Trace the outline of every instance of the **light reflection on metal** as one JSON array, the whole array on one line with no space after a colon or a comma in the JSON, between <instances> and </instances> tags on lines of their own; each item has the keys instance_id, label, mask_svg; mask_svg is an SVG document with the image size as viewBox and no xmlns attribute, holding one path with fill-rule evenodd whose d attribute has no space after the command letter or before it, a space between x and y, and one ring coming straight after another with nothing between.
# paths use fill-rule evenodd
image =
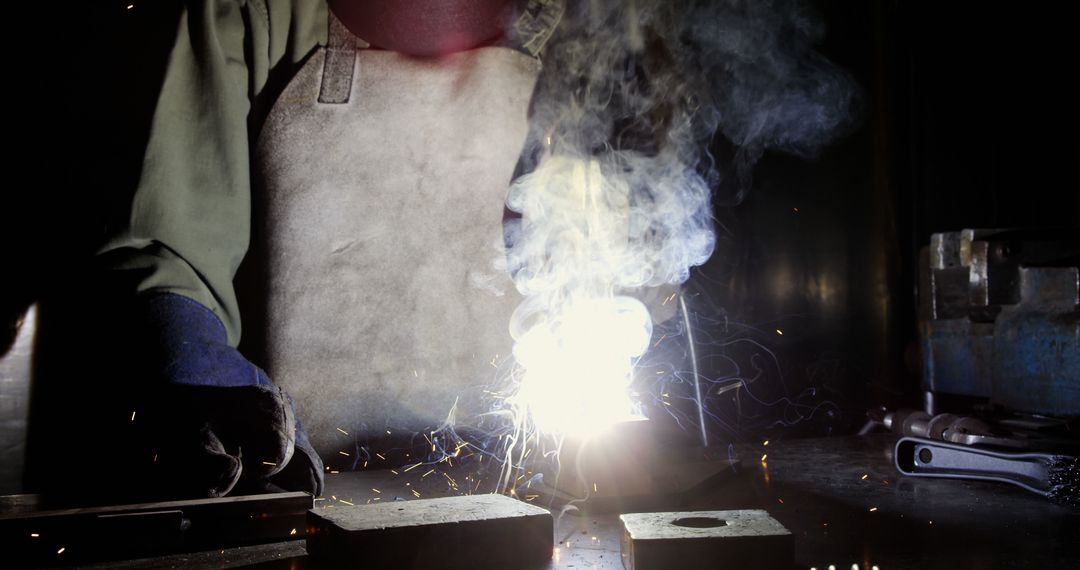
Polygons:
<instances>
[{"instance_id":1,"label":"light reflection on metal","mask_svg":"<svg viewBox=\"0 0 1080 570\"><path fill-rule=\"evenodd\" d=\"M695 401L697 408L702 446L708 448L708 437L707 428L705 423L704 410L705 403L703 399L700 385L701 381L696 353L693 331L689 318L684 296L680 296L679 301L687 337L694 381Z\"/></svg>"}]
</instances>

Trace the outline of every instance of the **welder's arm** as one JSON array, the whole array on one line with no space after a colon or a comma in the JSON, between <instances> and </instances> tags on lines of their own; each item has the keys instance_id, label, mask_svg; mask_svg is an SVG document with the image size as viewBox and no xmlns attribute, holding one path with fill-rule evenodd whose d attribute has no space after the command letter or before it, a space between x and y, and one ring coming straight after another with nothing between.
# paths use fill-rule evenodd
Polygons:
<instances>
[{"instance_id":1,"label":"welder's arm","mask_svg":"<svg viewBox=\"0 0 1080 570\"><path fill-rule=\"evenodd\" d=\"M273 477L280 485L319 493L322 465L299 429L288 396L272 386L264 373L235 351L240 335L239 313L232 281L250 241L250 148L265 101L264 90L271 75L288 78L304 57L326 40L327 10L323 2L268 3L264 0L191 0L184 4L152 117L140 176L124 224L110 229L110 238L95 258L110 292L127 298L135 316L131 333L151 345L139 374L160 396L154 414L143 415L158 422L151 436L155 461L182 486L196 480L205 494L222 495L240 481Z\"/></svg>"},{"instance_id":2,"label":"welder's arm","mask_svg":"<svg viewBox=\"0 0 1080 570\"><path fill-rule=\"evenodd\" d=\"M326 40L327 8L320 0L271 3L261 0L196 0L185 3L152 119L141 172L124 225L110 229L110 238L96 257L112 281L136 294L167 292L191 298L214 312L226 327L229 343L236 346L240 335L240 318L232 281L250 241L250 144L257 131L256 111L270 104L262 92L271 74L289 77L305 56Z\"/></svg>"}]
</instances>

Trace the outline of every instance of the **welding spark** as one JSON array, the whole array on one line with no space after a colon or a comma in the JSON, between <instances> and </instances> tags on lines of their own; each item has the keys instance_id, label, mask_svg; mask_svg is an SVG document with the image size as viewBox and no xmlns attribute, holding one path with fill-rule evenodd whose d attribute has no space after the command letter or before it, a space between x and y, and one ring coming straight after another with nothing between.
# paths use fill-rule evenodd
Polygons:
<instances>
[{"instance_id":1,"label":"welding spark","mask_svg":"<svg viewBox=\"0 0 1080 570\"><path fill-rule=\"evenodd\" d=\"M553 49L544 64L559 73L544 74L550 85L538 85L533 127L539 146L507 193L506 207L520 216L504 223L506 249L500 248L495 259L510 274L523 301L512 316L509 328L514 342L512 367L498 355L489 361L503 389L486 392L499 403L489 408L511 427L479 456L505 464L499 481L511 484L525 460L549 456L541 441L594 436L618 422L639 418L646 405L630 392L636 366L650 348L666 342L667 333L654 340L652 314L635 295L664 288L655 305L686 304L677 287L688 279L691 268L705 263L715 244L710 196L714 160L707 150L717 128L726 127L724 134L740 133L739 144L755 149L751 164L779 132L794 139L793 149L814 150L846 125L843 112L788 130L780 118L802 115L803 109L842 109L852 101L843 78L811 82L814 92L779 99L800 102L751 117L730 113L712 98L713 80L697 63L702 53L727 53L729 40L712 37L713 27L696 28L701 18L656 18L668 10L634 10L612 2L615 18L567 19L559 30L573 50ZM704 399L736 391L734 396L757 398L749 388L759 375L744 378L738 373L713 381L697 373L697 359L691 357L703 442L707 442ZM672 66L690 65L674 71L664 66L658 76L641 57L644 29L669 51ZM606 136L619 131L625 117L633 117L649 135L647 149ZM778 60L785 71L802 60L802 46ZM796 406L800 420L814 412L784 394L778 403ZM678 399L654 406L673 417L681 413ZM441 447L428 438L432 454L447 452L449 441ZM741 132L734 122L745 119L755 132ZM695 21L692 31L668 28ZM689 325L671 335L690 337ZM627 29L608 28L611 22L626 22ZM782 32L768 28L762 42ZM772 99L772 93L757 87L757 94ZM635 18L622 18L623 10L635 11ZM434 464L443 460L437 456L424 463Z\"/></svg>"}]
</instances>

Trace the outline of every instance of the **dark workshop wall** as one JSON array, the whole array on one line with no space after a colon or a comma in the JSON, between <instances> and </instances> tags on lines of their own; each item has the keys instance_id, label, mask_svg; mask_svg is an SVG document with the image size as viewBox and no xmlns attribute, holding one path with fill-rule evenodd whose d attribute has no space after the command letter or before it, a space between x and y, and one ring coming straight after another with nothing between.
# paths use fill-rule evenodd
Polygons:
<instances>
[{"instance_id":1,"label":"dark workshop wall","mask_svg":"<svg viewBox=\"0 0 1080 570\"><path fill-rule=\"evenodd\" d=\"M821 51L855 76L863 88L862 127L809 162L774 154L767 155L755 169L752 191L740 205L717 208L719 248L709 263L694 275L687 292L698 315L704 376L713 383L709 406L717 414L710 427L722 436L745 438L847 432L858 428L869 405L918 406L918 354L915 342L916 255L932 233L966 228L1080 226L1080 148L1077 137L1080 93L1075 77L1080 51L1073 28L1077 10L1065 3L1044 2L996 5L974 2L852 2L823 0L815 3L828 25ZM739 390L730 389L738 379L753 380Z\"/></svg>"},{"instance_id":2,"label":"dark workshop wall","mask_svg":"<svg viewBox=\"0 0 1080 570\"><path fill-rule=\"evenodd\" d=\"M26 450L27 416L45 408L62 419L65 406L79 407L83 396L113 381L111 371L96 369L80 350L87 338L73 339L51 362L58 381L47 391L36 383L30 391L29 353L10 349L27 306L47 296L59 301L51 312L39 311L37 336L70 318L67 308L89 308L100 302L90 286L85 262L102 241L109 216L121 211L138 176L147 123L162 65L175 30L180 0L133 2L122 0L69 1L14 4L7 15L10 28L5 35L6 75L13 80L5 123L9 140L9 180L2 197L0 291L0 425L0 494L24 490L21 471ZM72 449L108 445L110 434L99 425L65 426L54 430L45 422L33 422L29 429L48 432L49 447L38 446L36 453L53 456L61 466Z\"/></svg>"}]
</instances>

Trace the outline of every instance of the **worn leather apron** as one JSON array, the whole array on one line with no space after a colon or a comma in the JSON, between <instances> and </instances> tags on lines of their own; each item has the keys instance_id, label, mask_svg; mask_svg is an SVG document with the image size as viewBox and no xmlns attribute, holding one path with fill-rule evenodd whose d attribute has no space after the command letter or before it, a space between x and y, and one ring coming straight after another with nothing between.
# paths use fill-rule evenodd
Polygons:
<instances>
[{"instance_id":1,"label":"worn leather apron","mask_svg":"<svg viewBox=\"0 0 1080 570\"><path fill-rule=\"evenodd\" d=\"M499 366L511 353L508 318L520 300L508 275L493 264L502 253L502 224L505 195L527 132L527 109L539 70L538 59L507 47L485 47L434 59L417 59L393 52L368 49L332 17L329 46L316 51L278 98L258 139L256 166L263 186L260 194L267 276L266 364L271 377L292 395L317 451L324 455L351 448L355 437L433 429L446 419L457 401L458 420L481 412L476 396L495 379Z\"/></svg>"}]
</instances>

